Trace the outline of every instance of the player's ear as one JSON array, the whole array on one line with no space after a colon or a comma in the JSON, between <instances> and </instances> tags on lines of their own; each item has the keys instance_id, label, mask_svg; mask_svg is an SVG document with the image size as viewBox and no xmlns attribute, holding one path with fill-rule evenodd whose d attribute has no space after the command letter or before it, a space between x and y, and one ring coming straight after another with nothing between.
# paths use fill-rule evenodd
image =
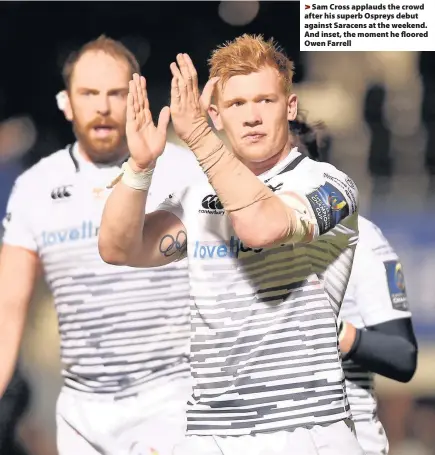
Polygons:
<instances>
[{"instance_id":1,"label":"player's ear","mask_svg":"<svg viewBox=\"0 0 435 455\"><path fill-rule=\"evenodd\" d=\"M298 100L296 95L295 94L291 94L288 98L287 105L287 115L288 121L293 121L296 119L297 115Z\"/></svg>"},{"instance_id":2,"label":"player's ear","mask_svg":"<svg viewBox=\"0 0 435 455\"><path fill-rule=\"evenodd\" d=\"M69 96L67 90L62 90L64 91L59 92L56 96L57 105L60 110L63 111L65 117L68 121L72 121L73 119L73 114L72 110Z\"/></svg>"},{"instance_id":3,"label":"player's ear","mask_svg":"<svg viewBox=\"0 0 435 455\"><path fill-rule=\"evenodd\" d=\"M223 127L221 119L217 105L211 104L209 108L208 109L208 113L210 117L212 120L214 126L217 131L222 131Z\"/></svg>"}]
</instances>

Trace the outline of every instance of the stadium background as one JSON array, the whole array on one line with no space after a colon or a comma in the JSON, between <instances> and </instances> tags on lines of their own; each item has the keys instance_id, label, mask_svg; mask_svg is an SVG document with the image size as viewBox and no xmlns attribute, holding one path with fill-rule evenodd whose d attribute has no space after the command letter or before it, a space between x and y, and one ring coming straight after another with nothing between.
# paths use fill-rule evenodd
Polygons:
<instances>
[{"instance_id":1,"label":"stadium background","mask_svg":"<svg viewBox=\"0 0 435 455\"><path fill-rule=\"evenodd\" d=\"M63 88L60 73L62 63L69 51L104 33L125 43L137 54L148 81L151 106L155 114L167 102L170 82L169 64L178 52L188 52L197 66L201 83L206 82L208 53L217 45L244 32L263 34L277 39L296 63L296 90L309 121L323 120L327 126L328 151L331 162L350 174L358 185L361 197L361 212L380 225L402 258L420 351L418 371L414 379L405 385L382 379L377 380L382 414L392 447L391 455L434 455L435 449L435 296L435 53L389 52L299 52L299 2L239 2L1 2L0 7L0 217L4 214L6 201L13 182L19 172L73 140L71 128L56 107L55 94ZM41 282L31 308L20 361L32 387L31 405L19 431L31 455L54 455L54 409L56 396L60 385L56 318L45 286Z\"/></svg>"}]
</instances>

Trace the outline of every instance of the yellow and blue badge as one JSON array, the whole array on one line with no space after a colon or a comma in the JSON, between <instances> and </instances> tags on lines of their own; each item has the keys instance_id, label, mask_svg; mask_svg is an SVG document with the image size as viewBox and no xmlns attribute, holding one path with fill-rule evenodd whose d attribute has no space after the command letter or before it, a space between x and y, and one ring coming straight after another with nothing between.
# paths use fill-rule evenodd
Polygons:
<instances>
[{"instance_id":1,"label":"yellow and blue badge","mask_svg":"<svg viewBox=\"0 0 435 455\"><path fill-rule=\"evenodd\" d=\"M401 311L407 311L409 310L406 292L405 281L401 263L395 259L391 261L385 261L384 264L386 271L388 284L392 305L394 309Z\"/></svg>"},{"instance_id":2,"label":"yellow and blue badge","mask_svg":"<svg viewBox=\"0 0 435 455\"><path fill-rule=\"evenodd\" d=\"M318 223L320 236L333 228L349 215L349 207L343 193L331 183L327 182L311 193L307 195L307 197L312 207Z\"/></svg>"}]
</instances>

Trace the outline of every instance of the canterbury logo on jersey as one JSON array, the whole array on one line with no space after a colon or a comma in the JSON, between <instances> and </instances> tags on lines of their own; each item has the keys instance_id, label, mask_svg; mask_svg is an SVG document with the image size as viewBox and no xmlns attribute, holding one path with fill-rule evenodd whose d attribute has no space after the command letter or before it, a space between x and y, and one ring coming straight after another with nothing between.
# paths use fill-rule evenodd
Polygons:
<instances>
[{"instance_id":1,"label":"canterbury logo on jersey","mask_svg":"<svg viewBox=\"0 0 435 455\"><path fill-rule=\"evenodd\" d=\"M64 185L66 186L62 186L54 188L51 192L51 197L53 200L64 199L70 197L72 194L72 185Z\"/></svg>"},{"instance_id":2,"label":"canterbury logo on jersey","mask_svg":"<svg viewBox=\"0 0 435 455\"><path fill-rule=\"evenodd\" d=\"M201 204L204 209L208 209L204 212L208 213L210 211L216 212L217 213L223 211L223 207L217 195L206 195L208 196L204 197Z\"/></svg>"},{"instance_id":3,"label":"canterbury logo on jersey","mask_svg":"<svg viewBox=\"0 0 435 455\"><path fill-rule=\"evenodd\" d=\"M201 204L203 209L199 210L199 213L222 215L224 214L224 208L217 195L208 195L203 198ZM274 192L275 192L281 189L284 183L279 183L275 186L269 183L268 187Z\"/></svg>"}]
</instances>

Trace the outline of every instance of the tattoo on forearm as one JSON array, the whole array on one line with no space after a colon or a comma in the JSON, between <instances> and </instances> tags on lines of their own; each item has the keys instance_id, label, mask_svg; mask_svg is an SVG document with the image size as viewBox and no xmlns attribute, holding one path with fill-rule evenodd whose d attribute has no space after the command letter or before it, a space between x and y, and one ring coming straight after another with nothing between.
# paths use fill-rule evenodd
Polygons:
<instances>
[{"instance_id":1,"label":"tattoo on forearm","mask_svg":"<svg viewBox=\"0 0 435 455\"><path fill-rule=\"evenodd\" d=\"M170 257L177 253L181 256L186 252L187 248L187 236L185 231L180 230L175 237L171 235L167 234L168 235L163 236L160 242L159 247L160 252L166 257Z\"/></svg>"}]
</instances>

